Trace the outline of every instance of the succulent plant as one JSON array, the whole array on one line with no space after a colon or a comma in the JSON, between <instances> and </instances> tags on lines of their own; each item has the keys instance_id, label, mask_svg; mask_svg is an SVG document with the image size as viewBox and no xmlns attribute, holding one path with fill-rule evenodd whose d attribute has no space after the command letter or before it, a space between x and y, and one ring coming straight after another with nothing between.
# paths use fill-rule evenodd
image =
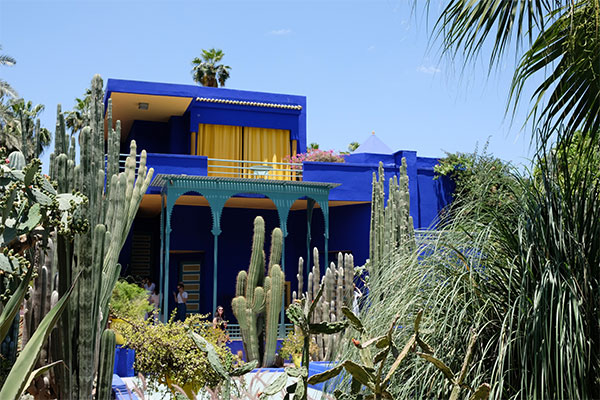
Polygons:
<instances>
[{"instance_id":1,"label":"succulent plant","mask_svg":"<svg viewBox=\"0 0 600 400\"><path fill-rule=\"evenodd\" d=\"M308 277L308 290L304 295L310 303L314 300L321 285L323 285L323 293L318 302L316 309L311 318L313 323L341 321L343 319L342 306L351 307L353 300L354 259L352 255L339 253L337 265L332 262L321 278L318 260L319 256L317 248L313 248L313 255L314 265ZM340 343L340 335L314 335L312 339L318 347L317 359L321 361L330 360L333 355L337 353L337 347ZM298 265L298 286L300 294L303 286L303 274L304 260L300 257ZM293 299L298 298L297 294L293 292Z\"/></svg>"},{"instance_id":2,"label":"succulent plant","mask_svg":"<svg viewBox=\"0 0 600 400\"><path fill-rule=\"evenodd\" d=\"M311 322L314 314L318 312L317 306L324 292L324 284L321 284L318 289L313 300L309 302L304 294L301 299L297 299L290 305L286 311L288 317L302 334L303 338L302 362L301 367L287 367L284 371L278 378L265 388L260 398L262 399L276 394L280 392L285 388L286 392L286 399L293 395L295 399L307 400L308 386L308 374L310 359L310 344L312 335L331 335L341 333L347 326L349 321L325 322L321 322L315 323ZM296 381L291 385L285 387L289 377Z\"/></svg>"},{"instance_id":3,"label":"succulent plant","mask_svg":"<svg viewBox=\"0 0 600 400\"><path fill-rule=\"evenodd\" d=\"M261 356L259 350L259 342L262 330L265 334L264 353L262 357L262 367L269 367L273 365L275 357L278 329L285 277L279 265L281 257L283 235L279 228L275 228L272 234L270 255L269 259L268 276L265 278L265 256L263 251L265 230L263 217L257 216L254 221L254 231L250 264L247 272L243 270L238 273L236 281L236 296L232 301L232 308L240 326L247 361L261 361Z\"/></svg>"},{"instance_id":4,"label":"succulent plant","mask_svg":"<svg viewBox=\"0 0 600 400\"><path fill-rule=\"evenodd\" d=\"M394 176L389 180L387 205L385 201L384 176L383 163L379 163L378 176L373 172L370 233L370 247L368 271L370 275L382 273L385 260L394 252L400 251L408 255L416 246L413 220L410 214L410 202L406 159L402 157L402 162L399 172L399 177Z\"/></svg>"}]
</instances>

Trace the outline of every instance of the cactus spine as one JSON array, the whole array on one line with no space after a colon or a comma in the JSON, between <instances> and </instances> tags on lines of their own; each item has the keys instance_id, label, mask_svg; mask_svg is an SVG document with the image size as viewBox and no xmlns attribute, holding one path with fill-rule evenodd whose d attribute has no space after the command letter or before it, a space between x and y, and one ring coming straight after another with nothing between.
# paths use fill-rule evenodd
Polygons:
<instances>
[{"instance_id":1,"label":"cactus spine","mask_svg":"<svg viewBox=\"0 0 600 400\"><path fill-rule=\"evenodd\" d=\"M100 351L98 375L98 379L96 400L110 400L112 397L112 380L114 365L114 351L116 343L116 339L114 331L110 329L105 329L101 336Z\"/></svg>"},{"instance_id":2,"label":"cactus spine","mask_svg":"<svg viewBox=\"0 0 600 400\"><path fill-rule=\"evenodd\" d=\"M378 176L373 172L370 236L369 274L380 274L384 261L391 253L399 251L406 253L412 251L416 246L415 241L413 220L410 214L410 202L406 159L402 157L402 162L399 172L399 179L395 176L389 180L387 205L385 202L384 175L383 163L379 164Z\"/></svg>"},{"instance_id":3,"label":"cactus spine","mask_svg":"<svg viewBox=\"0 0 600 400\"><path fill-rule=\"evenodd\" d=\"M260 361L259 336L264 326L266 340L262 366L271 366L274 360L277 337L277 330L285 277L279 266L282 249L282 233L279 228L275 228L272 234L271 249L269 260L269 274L265 279L265 258L264 251L265 225L262 217L256 216L254 223L254 231L251 258L248 271L239 271L236 282L236 296L232 302L232 308L240 326L247 361ZM265 313L265 320L261 319Z\"/></svg>"}]
</instances>

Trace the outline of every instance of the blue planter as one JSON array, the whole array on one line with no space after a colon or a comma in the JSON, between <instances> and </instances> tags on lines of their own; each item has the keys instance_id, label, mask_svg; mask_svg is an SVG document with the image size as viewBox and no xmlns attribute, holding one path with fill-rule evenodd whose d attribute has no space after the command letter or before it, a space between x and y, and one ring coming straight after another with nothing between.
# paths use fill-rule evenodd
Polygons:
<instances>
[{"instance_id":1,"label":"blue planter","mask_svg":"<svg viewBox=\"0 0 600 400\"><path fill-rule=\"evenodd\" d=\"M135 359L135 351L131 349L117 345L115 350L114 373L115 374L121 377L131 377L135 376L134 368L133 367Z\"/></svg>"}]
</instances>

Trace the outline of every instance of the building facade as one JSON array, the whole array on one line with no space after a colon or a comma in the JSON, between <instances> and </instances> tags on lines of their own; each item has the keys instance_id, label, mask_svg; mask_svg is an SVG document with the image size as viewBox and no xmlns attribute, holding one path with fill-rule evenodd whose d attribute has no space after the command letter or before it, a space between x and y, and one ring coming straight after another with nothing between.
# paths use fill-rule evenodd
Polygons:
<instances>
[{"instance_id":1,"label":"building facade","mask_svg":"<svg viewBox=\"0 0 600 400\"><path fill-rule=\"evenodd\" d=\"M258 214L265 219L267 233L280 226L284 234L284 252L282 264L286 277L286 302L297 287L298 258L305 258L305 275L312 264L312 247L319 248L321 269L336 258L338 252L352 253L358 266L368 259L371 188L373 175L382 161L387 178L397 173L403 157L408 166L411 215L417 229L429 229L451 198L451 183L444 179L434 180L433 166L438 162L435 158L419 157L415 151L403 150L379 153L376 146L366 145L346 157L344 163L315 162L289 163L290 156L306 152L307 140L306 124L307 110L306 97L300 96L193 86L108 79L105 103L112 102L113 120L120 120L122 125L122 153L128 153L129 141L136 140L138 149L147 151L147 164L155 170L153 183L143 199L120 260L126 275L150 276L157 283L166 315L174 307L172 294L178 281L183 281L190 296L188 312L212 313L217 305L223 305L230 320L235 321L230 306L235 290L235 281L238 270L247 269L251 246L253 221ZM264 247L269 248L269 234Z\"/></svg>"}]
</instances>

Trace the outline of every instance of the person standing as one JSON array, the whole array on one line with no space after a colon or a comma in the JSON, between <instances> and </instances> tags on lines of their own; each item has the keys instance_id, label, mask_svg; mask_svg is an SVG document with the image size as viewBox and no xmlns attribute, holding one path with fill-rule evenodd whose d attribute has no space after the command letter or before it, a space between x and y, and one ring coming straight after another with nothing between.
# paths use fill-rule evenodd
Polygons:
<instances>
[{"instance_id":1,"label":"person standing","mask_svg":"<svg viewBox=\"0 0 600 400\"><path fill-rule=\"evenodd\" d=\"M160 305L160 299L158 294L158 290L155 288L149 300L150 304L151 305L153 309L151 314L154 320L154 324L158 324L158 312Z\"/></svg>"},{"instance_id":2,"label":"person standing","mask_svg":"<svg viewBox=\"0 0 600 400\"><path fill-rule=\"evenodd\" d=\"M186 304L188 297L188 293L184 290L184 286L183 282L179 282L177 286L178 291L173 293L176 304L176 316L174 320L184 322L186 318L187 310Z\"/></svg>"}]
</instances>

